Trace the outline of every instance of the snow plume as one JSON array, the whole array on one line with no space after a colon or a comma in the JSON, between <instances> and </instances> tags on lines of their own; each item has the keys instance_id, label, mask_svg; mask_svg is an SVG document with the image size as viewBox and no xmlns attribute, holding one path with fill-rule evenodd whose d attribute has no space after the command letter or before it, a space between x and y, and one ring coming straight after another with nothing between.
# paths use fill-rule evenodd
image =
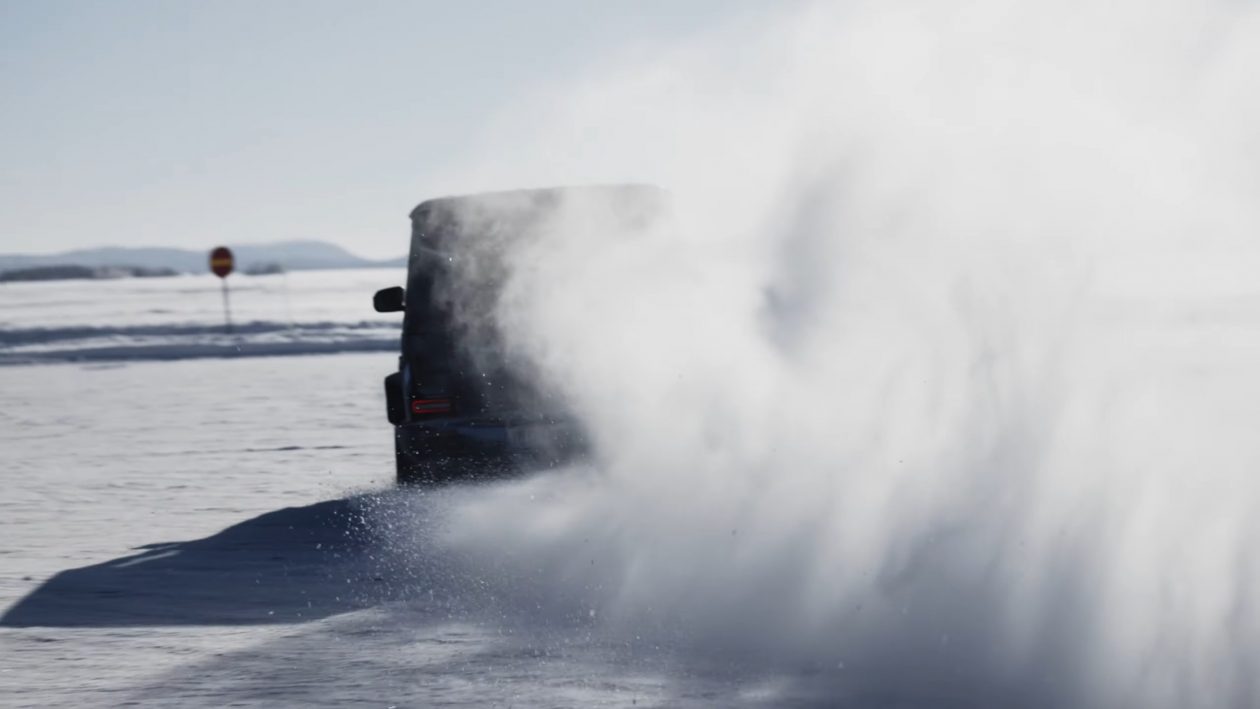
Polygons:
<instances>
[{"instance_id":1,"label":"snow plume","mask_svg":"<svg viewBox=\"0 0 1260 709\"><path fill-rule=\"evenodd\" d=\"M498 309L513 348L530 356L588 423L599 452L591 466L458 495L443 538L507 590L561 617L590 615L610 637L639 638L834 672L837 692L953 698L965 705L1253 706L1260 702L1254 671L1260 660L1260 474L1260 243L1260 15L1252 4L1166 1L1101 3L834 2L749 18L679 46L643 48L510 115L457 186L480 188L627 180L656 182L675 195L676 228L627 236L592 227L580 212L565 212L543 238L519 245Z\"/></svg>"}]
</instances>

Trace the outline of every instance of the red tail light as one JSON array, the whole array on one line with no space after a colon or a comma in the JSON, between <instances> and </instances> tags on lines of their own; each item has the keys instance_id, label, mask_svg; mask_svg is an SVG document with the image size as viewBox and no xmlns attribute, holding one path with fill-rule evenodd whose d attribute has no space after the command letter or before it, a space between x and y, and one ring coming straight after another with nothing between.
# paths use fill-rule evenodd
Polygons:
<instances>
[{"instance_id":1,"label":"red tail light","mask_svg":"<svg viewBox=\"0 0 1260 709\"><path fill-rule=\"evenodd\" d=\"M449 414L453 412L452 402L448 399L414 399L411 403L411 412L416 415L432 415Z\"/></svg>"}]
</instances>

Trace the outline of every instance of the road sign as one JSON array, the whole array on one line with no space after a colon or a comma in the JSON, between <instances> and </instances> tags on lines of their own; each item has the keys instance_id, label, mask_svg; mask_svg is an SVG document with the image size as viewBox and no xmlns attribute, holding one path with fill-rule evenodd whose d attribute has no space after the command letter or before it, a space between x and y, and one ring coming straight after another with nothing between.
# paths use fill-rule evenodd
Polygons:
<instances>
[{"instance_id":1,"label":"road sign","mask_svg":"<svg viewBox=\"0 0 1260 709\"><path fill-rule=\"evenodd\" d=\"M228 285L226 278L233 271L234 259L230 249L220 246L211 251L209 260L210 270L222 279L222 291L225 316L225 332L232 333L230 311Z\"/></svg>"},{"instance_id":2,"label":"road sign","mask_svg":"<svg viewBox=\"0 0 1260 709\"><path fill-rule=\"evenodd\" d=\"M232 272L234 263L232 251L226 247L217 247L211 252L209 261L210 269L213 273L221 278L225 278Z\"/></svg>"}]
</instances>

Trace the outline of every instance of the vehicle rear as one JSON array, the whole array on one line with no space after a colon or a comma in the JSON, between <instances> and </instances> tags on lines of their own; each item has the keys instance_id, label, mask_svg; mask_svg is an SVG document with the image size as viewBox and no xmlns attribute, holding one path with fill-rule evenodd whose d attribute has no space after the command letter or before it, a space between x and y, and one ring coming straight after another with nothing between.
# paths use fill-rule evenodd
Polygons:
<instances>
[{"instance_id":1,"label":"vehicle rear","mask_svg":"<svg viewBox=\"0 0 1260 709\"><path fill-rule=\"evenodd\" d=\"M642 186L595 186L508 192L432 200L422 203L412 213L412 237L406 293L377 293L378 309L404 309L404 318L399 371L385 378L389 419L394 425L399 482L443 481L515 474L524 468L547 468L586 451L585 435L562 398L527 358L513 352L502 306L503 287L511 274L511 256L522 246L538 242L563 211L581 208L597 228L627 230L654 218L660 212L664 194L657 188Z\"/></svg>"}]
</instances>

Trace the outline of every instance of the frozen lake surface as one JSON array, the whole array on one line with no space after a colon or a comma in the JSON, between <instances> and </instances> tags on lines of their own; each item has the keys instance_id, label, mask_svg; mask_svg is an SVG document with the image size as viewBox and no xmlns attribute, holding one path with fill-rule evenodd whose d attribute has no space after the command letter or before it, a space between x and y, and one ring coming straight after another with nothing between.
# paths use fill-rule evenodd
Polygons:
<instances>
[{"instance_id":1,"label":"frozen lake surface","mask_svg":"<svg viewBox=\"0 0 1260 709\"><path fill-rule=\"evenodd\" d=\"M426 541L450 503L488 493L489 486L431 492L394 490L392 447L379 380L395 366L396 319L370 313L370 293L400 280L391 271L292 273L287 296L278 276L242 280L234 296L238 323L262 323L308 353L313 323L340 330L349 349L379 340L381 352L310 356L247 357L265 336L249 329L229 336L218 331L218 282L199 277L5 285L3 289L0 361L60 360L0 368L0 602L0 704L7 706L225 705L518 706L686 706L779 704L789 687L801 698L810 693L780 676L750 673L733 661L708 656L683 662L681 654L660 642L602 635L594 610L543 612L519 598L502 598L478 567ZM247 347L226 357L195 358L223 344ZM835 668L806 668L805 680L836 673ZM104 353L102 341L123 349Z\"/></svg>"},{"instance_id":2,"label":"frozen lake surface","mask_svg":"<svg viewBox=\"0 0 1260 709\"><path fill-rule=\"evenodd\" d=\"M117 365L46 365L0 368L4 441L0 605L5 608L1 633L0 703L13 706L157 704L480 706L485 705L616 706L732 699L726 682L692 680L677 688L667 655L599 640L588 617L532 629L527 609L504 606L481 590L476 570L426 549L415 531L448 496L478 491L393 491L391 435L383 419L379 380L394 361L389 354L318 357L205 360Z\"/></svg>"},{"instance_id":3,"label":"frozen lake surface","mask_svg":"<svg viewBox=\"0 0 1260 709\"><path fill-rule=\"evenodd\" d=\"M725 379L704 390L704 368L674 363L687 355L585 362L609 367L610 392L643 398L638 421L612 406L597 423L618 457L500 483L397 490L380 378L396 367L397 317L370 313L371 291L400 281L400 273L366 271L302 274L243 282L236 334L217 331L217 282L200 278L0 286L0 485L0 705L731 707L824 706L878 707L1075 706L1136 692L1166 706L1248 705L1254 644L1254 428L1260 384L1251 372L1260 344L1255 296L1101 302L1081 324L1063 371L1073 394L1058 405L926 418L963 431L896 440L897 428L926 410L917 403L872 416L884 395L875 389L819 408L816 420L785 414L739 422L720 405L730 389ZM962 387L960 400L1020 401L1021 391L1040 395L1041 369L1013 372L1006 388ZM694 416L661 415L656 401L691 386ZM746 447L746 432L774 435L771 448ZM669 368L630 378L615 376L644 363ZM880 458L858 446L892 441Z\"/></svg>"},{"instance_id":4,"label":"frozen lake surface","mask_svg":"<svg viewBox=\"0 0 1260 709\"><path fill-rule=\"evenodd\" d=\"M0 365L52 361L120 361L394 350L397 346L399 315L374 313L370 296L381 288L405 283L405 271L393 269L354 269L335 271L300 271L286 274L229 277L232 330L226 332L220 279L212 275L104 280L5 283L0 291Z\"/></svg>"}]
</instances>

